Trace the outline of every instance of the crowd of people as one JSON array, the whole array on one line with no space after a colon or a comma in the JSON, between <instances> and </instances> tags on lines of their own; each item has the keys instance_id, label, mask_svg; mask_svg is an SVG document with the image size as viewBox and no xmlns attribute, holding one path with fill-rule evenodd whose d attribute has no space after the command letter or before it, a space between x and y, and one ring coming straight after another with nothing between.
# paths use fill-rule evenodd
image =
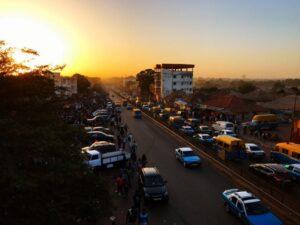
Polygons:
<instances>
[{"instance_id":1,"label":"crowd of people","mask_svg":"<svg viewBox=\"0 0 300 225\"><path fill-rule=\"evenodd\" d=\"M129 151L131 156L129 160L120 168L119 172L114 179L115 187L115 193L125 199L131 202L131 207L127 211L125 220L125 224L134 224L138 221L139 225L148 225L148 213L146 209L142 207L142 195L137 183L139 171L147 165L147 158L145 154L143 154L139 158L137 154L137 149L138 145L132 133L130 133L127 124L122 121L121 113L113 109L110 120L110 125L111 129L115 132L117 145L119 149ZM131 200L129 197L130 189L133 194Z\"/></svg>"}]
</instances>

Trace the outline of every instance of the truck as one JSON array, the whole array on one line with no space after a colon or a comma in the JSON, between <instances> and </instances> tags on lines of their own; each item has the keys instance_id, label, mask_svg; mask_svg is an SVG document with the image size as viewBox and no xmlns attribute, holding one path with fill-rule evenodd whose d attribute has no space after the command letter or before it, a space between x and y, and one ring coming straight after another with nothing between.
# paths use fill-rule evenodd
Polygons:
<instances>
[{"instance_id":1,"label":"truck","mask_svg":"<svg viewBox=\"0 0 300 225\"><path fill-rule=\"evenodd\" d=\"M114 144L107 142L103 141L105 142L96 142L92 145L84 148L82 150L83 156L84 154L84 161L87 165L93 169L106 168L111 168L126 162L130 157L130 153L125 151L121 149L116 149L114 145Z\"/></svg>"}]
</instances>

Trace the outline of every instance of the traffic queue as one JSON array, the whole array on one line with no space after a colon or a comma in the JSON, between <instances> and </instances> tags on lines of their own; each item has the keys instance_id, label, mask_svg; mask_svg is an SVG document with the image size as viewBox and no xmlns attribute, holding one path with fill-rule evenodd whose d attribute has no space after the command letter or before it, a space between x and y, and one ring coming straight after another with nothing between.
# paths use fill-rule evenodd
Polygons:
<instances>
[{"instance_id":1,"label":"traffic queue","mask_svg":"<svg viewBox=\"0 0 300 225\"><path fill-rule=\"evenodd\" d=\"M127 102L119 103L115 104L109 100L105 108L99 109L92 113L93 118L87 119L87 123L85 129L88 136L88 146L81 149L84 156L85 162L92 169L97 170L101 168L109 168L125 164L131 157L130 152L123 148L121 143L116 144L117 140L111 127L115 123L120 123L121 129L125 129L119 120L122 106L126 109L132 111L132 116L138 120L142 119L143 112L150 113L157 119L163 118L170 127L184 137L189 138L208 148L216 150L219 157L224 160L239 160L265 158L265 153L259 146L252 143L245 143L244 141L229 133L219 133L223 131L233 132L233 124L226 121L219 121L212 126L205 125L201 125L196 118L189 118L185 120L180 115L171 115L166 119L166 111L170 112L169 108L164 111L164 117L157 117L163 110L157 114L155 107L145 107L141 108L135 107ZM278 225L283 223L279 219L266 208L260 200L250 193L236 189L226 190L222 193L222 198L227 211L236 215L244 222L248 224L263 224ZM170 197L167 190L166 182L157 167L148 167L142 166L139 171L138 176L138 184L144 203L151 201L162 201L167 202ZM254 163L249 165L249 170L256 174L261 174L276 182L289 182L295 178L299 168L297 163L287 164ZM203 165L203 160L191 147L183 146L175 149L174 154L176 159L186 168L197 167ZM279 144L276 150L276 154L283 153L281 145ZM264 173L267 169L270 173ZM233 196L238 200L234 200Z\"/></svg>"},{"instance_id":2,"label":"traffic queue","mask_svg":"<svg viewBox=\"0 0 300 225\"><path fill-rule=\"evenodd\" d=\"M135 110L142 110L146 113L189 140L191 140L207 150L215 153L218 157L224 161L244 161L248 162L248 167L249 171L256 175L260 176L278 184L278 186L283 186L300 183L300 144L288 142L277 143L270 152L270 154L266 154L265 150L259 144L245 141L235 132L236 126L233 122L227 121L216 121L211 124L201 124L199 118L183 118L182 111L172 108L147 103L138 105ZM253 116L251 123L252 129L258 126L265 129L273 129L277 126L276 117L272 114L262 114Z\"/></svg>"}]
</instances>

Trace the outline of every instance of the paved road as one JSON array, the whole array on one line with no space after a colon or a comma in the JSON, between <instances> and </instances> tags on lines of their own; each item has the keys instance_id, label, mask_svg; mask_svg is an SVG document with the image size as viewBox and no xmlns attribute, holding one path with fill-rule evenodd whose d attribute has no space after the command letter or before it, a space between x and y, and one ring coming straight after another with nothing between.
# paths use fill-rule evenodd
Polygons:
<instances>
[{"instance_id":1,"label":"paved road","mask_svg":"<svg viewBox=\"0 0 300 225\"><path fill-rule=\"evenodd\" d=\"M128 124L130 132L133 134L138 144L138 150L139 154L146 153L149 162L148 166L157 166L163 176L167 181L167 185L170 199L168 204L159 203L149 205L150 224L162 225L166 224L179 225L187 224L192 225L197 225L201 224L206 225L229 225L240 224L239 220L230 215L225 212L221 198L221 193L224 189L233 187L229 180L220 174L204 162L203 168L186 169L174 158L174 149L181 146L181 142L145 117L140 120L136 120L131 116L131 112L123 108L122 110L123 120Z\"/></svg>"}]
</instances>

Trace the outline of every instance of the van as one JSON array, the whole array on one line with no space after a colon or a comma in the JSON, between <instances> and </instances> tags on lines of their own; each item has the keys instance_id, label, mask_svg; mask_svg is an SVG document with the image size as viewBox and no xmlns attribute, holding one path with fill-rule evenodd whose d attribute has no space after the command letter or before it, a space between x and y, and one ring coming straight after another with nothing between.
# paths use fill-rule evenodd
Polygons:
<instances>
[{"instance_id":1,"label":"van","mask_svg":"<svg viewBox=\"0 0 300 225\"><path fill-rule=\"evenodd\" d=\"M157 168L153 167L144 167L146 168L142 168L139 174L138 184L141 191L146 202L147 201L151 200L156 201L168 201L169 198L168 193L166 186L166 181L164 181Z\"/></svg>"},{"instance_id":2,"label":"van","mask_svg":"<svg viewBox=\"0 0 300 225\"><path fill-rule=\"evenodd\" d=\"M247 158L246 152L245 149L245 144L243 140L231 136L225 135L220 135L216 137L215 138L215 146L217 147L219 155L223 160L238 160Z\"/></svg>"},{"instance_id":3,"label":"van","mask_svg":"<svg viewBox=\"0 0 300 225\"><path fill-rule=\"evenodd\" d=\"M224 121L216 121L212 126L212 128L216 131L229 130L234 131L234 124L232 122Z\"/></svg>"},{"instance_id":4,"label":"van","mask_svg":"<svg viewBox=\"0 0 300 225\"><path fill-rule=\"evenodd\" d=\"M136 109L133 109L132 113L134 118L139 119L143 118L142 117L142 113L140 109L134 108Z\"/></svg>"},{"instance_id":5,"label":"van","mask_svg":"<svg viewBox=\"0 0 300 225\"><path fill-rule=\"evenodd\" d=\"M284 164L299 164L300 162L300 144L298 144L291 142L283 142L275 145L274 149L271 151L270 156L270 157L272 161Z\"/></svg>"},{"instance_id":6,"label":"van","mask_svg":"<svg viewBox=\"0 0 300 225\"><path fill-rule=\"evenodd\" d=\"M273 129L277 127L279 121L277 116L274 114L260 114L253 116L250 126L253 128L264 129Z\"/></svg>"},{"instance_id":7,"label":"van","mask_svg":"<svg viewBox=\"0 0 300 225\"><path fill-rule=\"evenodd\" d=\"M170 123L168 124L178 129L182 127L184 124L184 119L180 116L170 116L169 119L168 123Z\"/></svg>"}]
</instances>

